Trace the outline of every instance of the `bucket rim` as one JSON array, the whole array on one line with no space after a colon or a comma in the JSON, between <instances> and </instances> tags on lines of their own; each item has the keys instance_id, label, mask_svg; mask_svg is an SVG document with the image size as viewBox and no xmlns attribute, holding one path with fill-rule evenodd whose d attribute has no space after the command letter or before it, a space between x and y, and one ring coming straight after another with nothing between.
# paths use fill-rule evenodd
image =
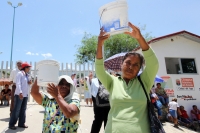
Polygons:
<instances>
[{"instance_id":1,"label":"bucket rim","mask_svg":"<svg viewBox=\"0 0 200 133\"><path fill-rule=\"evenodd\" d=\"M114 6L117 7L124 5L125 6L128 8L128 6L127 1L112 1L114 2L110 2L104 5L99 8L99 13L101 14L103 10L107 8L109 11L109 8L114 7Z\"/></svg>"},{"instance_id":2,"label":"bucket rim","mask_svg":"<svg viewBox=\"0 0 200 133\"><path fill-rule=\"evenodd\" d=\"M42 60L36 63L36 67L40 66L41 65L47 64L51 64L55 66L59 66L60 68L60 63L58 61L54 60Z\"/></svg>"}]
</instances>

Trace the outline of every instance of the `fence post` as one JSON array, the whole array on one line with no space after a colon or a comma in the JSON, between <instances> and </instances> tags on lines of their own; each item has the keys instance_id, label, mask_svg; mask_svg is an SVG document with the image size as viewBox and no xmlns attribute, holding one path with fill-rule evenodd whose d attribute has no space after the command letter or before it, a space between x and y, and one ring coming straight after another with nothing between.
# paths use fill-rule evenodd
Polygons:
<instances>
[{"instance_id":1,"label":"fence post","mask_svg":"<svg viewBox=\"0 0 200 133\"><path fill-rule=\"evenodd\" d=\"M3 67L4 61L2 61L1 66L1 79L3 76Z\"/></svg>"}]
</instances>

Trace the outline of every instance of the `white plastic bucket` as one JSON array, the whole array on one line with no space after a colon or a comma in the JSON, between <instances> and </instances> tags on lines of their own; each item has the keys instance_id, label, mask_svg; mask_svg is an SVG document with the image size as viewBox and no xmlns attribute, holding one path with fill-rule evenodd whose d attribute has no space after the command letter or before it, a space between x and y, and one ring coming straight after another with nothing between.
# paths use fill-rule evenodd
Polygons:
<instances>
[{"instance_id":1,"label":"white plastic bucket","mask_svg":"<svg viewBox=\"0 0 200 133\"><path fill-rule=\"evenodd\" d=\"M100 6L99 12L102 25L105 31L111 35L122 33L126 31L129 31L128 22L128 6L126 0L118 0L113 2L112 2L105 5L101 7Z\"/></svg>"},{"instance_id":2,"label":"white plastic bucket","mask_svg":"<svg viewBox=\"0 0 200 133\"><path fill-rule=\"evenodd\" d=\"M41 60L43 61L39 61L36 65L37 75L37 80L38 86L47 87L47 84L50 83L55 83L53 84L57 85L59 76L59 70L60 66L58 62L54 60Z\"/></svg>"}]
</instances>

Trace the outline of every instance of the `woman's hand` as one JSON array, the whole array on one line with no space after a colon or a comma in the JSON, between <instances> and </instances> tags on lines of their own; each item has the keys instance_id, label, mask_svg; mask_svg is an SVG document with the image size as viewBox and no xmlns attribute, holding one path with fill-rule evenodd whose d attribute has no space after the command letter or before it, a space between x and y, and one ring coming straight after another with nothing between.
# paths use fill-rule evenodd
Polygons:
<instances>
[{"instance_id":1,"label":"woman's hand","mask_svg":"<svg viewBox=\"0 0 200 133\"><path fill-rule=\"evenodd\" d=\"M128 24L130 28L131 26L132 30L131 32L124 32L124 33L129 35L138 40L139 39L142 37L143 38L140 32L140 29L132 24L132 23L129 22Z\"/></svg>"},{"instance_id":2,"label":"woman's hand","mask_svg":"<svg viewBox=\"0 0 200 133\"><path fill-rule=\"evenodd\" d=\"M105 40L106 40L111 36L108 34L105 33L107 32L104 32L103 26L100 30L100 33L98 37L98 46L103 46Z\"/></svg>"},{"instance_id":3,"label":"woman's hand","mask_svg":"<svg viewBox=\"0 0 200 133\"><path fill-rule=\"evenodd\" d=\"M141 48L142 48L142 51L145 51L149 49L149 45L148 45L143 37L140 32L139 28L135 26L131 23L130 22L128 23L131 28L132 28L132 32L125 32L125 34L127 34L131 36L136 39L137 39L138 43L139 43Z\"/></svg>"},{"instance_id":4,"label":"woman's hand","mask_svg":"<svg viewBox=\"0 0 200 133\"><path fill-rule=\"evenodd\" d=\"M57 98L60 94L58 86L56 86L52 83L50 84L48 84L47 91L53 98Z\"/></svg>"}]
</instances>

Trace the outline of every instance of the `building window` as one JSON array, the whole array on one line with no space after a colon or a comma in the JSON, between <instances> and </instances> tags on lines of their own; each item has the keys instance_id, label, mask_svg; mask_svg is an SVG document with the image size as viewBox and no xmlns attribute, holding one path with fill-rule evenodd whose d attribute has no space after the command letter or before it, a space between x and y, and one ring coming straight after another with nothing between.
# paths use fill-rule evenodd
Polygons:
<instances>
[{"instance_id":1,"label":"building window","mask_svg":"<svg viewBox=\"0 0 200 133\"><path fill-rule=\"evenodd\" d=\"M197 73L195 59L191 58L170 58L166 57L165 59L167 74L188 74L186 73L191 74L195 74Z\"/></svg>"}]
</instances>

